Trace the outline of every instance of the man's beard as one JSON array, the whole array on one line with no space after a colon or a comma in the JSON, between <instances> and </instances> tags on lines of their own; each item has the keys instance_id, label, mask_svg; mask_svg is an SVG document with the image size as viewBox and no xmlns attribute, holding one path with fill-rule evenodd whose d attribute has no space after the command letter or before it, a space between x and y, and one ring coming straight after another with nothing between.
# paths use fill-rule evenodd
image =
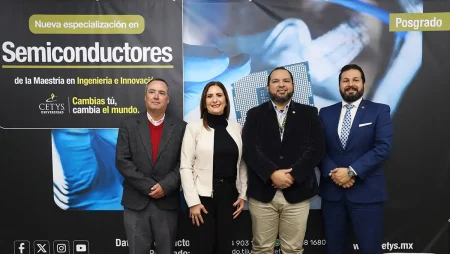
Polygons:
<instances>
[{"instance_id":1,"label":"man's beard","mask_svg":"<svg viewBox=\"0 0 450 254\"><path fill-rule=\"evenodd\" d=\"M359 91L357 90L354 94L350 95L347 95L345 89L344 91L340 90L341 98L342 96L343 100L349 103L355 102L356 101L362 97L364 93L364 87Z\"/></svg>"},{"instance_id":2,"label":"man's beard","mask_svg":"<svg viewBox=\"0 0 450 254\"><path fill-rule=\"evenodd\" d=\"M292 98L294 91L290 92L289 92L284 96L279 96L275 93L269 93L271 100L280 103L285 103L289 101Z\"/></svg>"}]
</instances>

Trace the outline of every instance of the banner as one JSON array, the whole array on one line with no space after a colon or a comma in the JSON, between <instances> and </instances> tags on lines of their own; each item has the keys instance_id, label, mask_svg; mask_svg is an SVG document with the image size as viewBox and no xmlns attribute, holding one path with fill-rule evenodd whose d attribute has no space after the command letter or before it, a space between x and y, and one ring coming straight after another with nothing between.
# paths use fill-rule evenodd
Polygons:
<instances>
[{"instance_id":1,"label":"banner","mask_svg":"<svg viewBox=\"0 0 450 254\"><path fill-rule=\"evenodd\" d=\"M394 125L393 153L384 166L389 198L385 205L384 253L448 253L449 176L450 134L448 130L450 110L446 103L449 92L449 32L427 32L424 21L415 28L402 21L395 25L396 17L418 19L418 14L450 12L450 2L444 0L336 1L307 0L209 1L204 0L56 1L7 1L0 2L2 23L0 85L0 145L2 173L2 211L0 253L126 254L128 244L123 227L122 178L115 166L115 149L119 124L125 117L145 111L145 84L153 78L163 78L168 82L170 98L168 113L188 122L198 119L201 92L208 81L219 81L225 84L231 99L231 118L243 125L249 109L268 100L266 85L268 73L275 67L284 66L294 74L295 87L294 100L320 109L340 101L338 77L341 66L354 62L365 70L366 84L364 98L389 105ZM320 195L312 200L304 246L306 253L326 253ZM247 207L236 220L232 254L251 253L252 237L250 217ZM191 223L183 196L180 191L181 210L175 252L181 254L191 254ZM349 231L351 253L359 253L355 235ZM275 243L275 253L281 253L278 239ZM449 26L443 18L442 30ZM204 235L203 240L210 241L212 236Z\"/></svg>"},{"instance_id":2,"label":"banner","mask_svg":"<svg viewBox=\"0 0 450 254\"><path fill-rule=\"evenodd\" d=\"M185 61L184 114L187 121L199 118L199 104L201 92L205 84L212 80L221 80L233 97L232 116L242 124L248 104L254 106L263 102L258 93L266 85L267 71L279 66L308 65L306 88L310 86L312 98L307 100L293 99L298 102L315 106L319 109L341 101L338 78L339 71L345 64L356 63L364 70L366 78L365 99L389 105L394 125L393 153L384 166L384 172L388 187L389 200L386 204L384 242L382 248L385 252L444 253L448 249L446 237L448 222L449 205L440 198L441 194L448 198L449 165L448 160L450 136L448 131L431 123L434 116L444 125L449 123L448 108L442 103L446 100L441 93L450 89L444 85L449 76L448 72L442 71L448 63L449 48L439 47L437 41L449 41L449 34L439 33L428 34L420 29L402 28L393 29L394 24L390 24L390 17L396 13L416 20L421 18L420 13L449 11L449 1L419 1L413 0L381 1L213 1L190 0L184 3L184 32L183 37ZM316 196L312 201L304 245L306 253L326 253L320 197ZM295 90L308 97L301 80L295 80ZM236 87L250 80L242 90L254 96L243 95L236 92ZM352 233L350 249L358 253L357 240ZM428 207L433 203L444 207L439 212ZM431 179L424 182L424 174ZM437 18L442 17L448 13L441 13Z\"/></svg>"}]
</instances>

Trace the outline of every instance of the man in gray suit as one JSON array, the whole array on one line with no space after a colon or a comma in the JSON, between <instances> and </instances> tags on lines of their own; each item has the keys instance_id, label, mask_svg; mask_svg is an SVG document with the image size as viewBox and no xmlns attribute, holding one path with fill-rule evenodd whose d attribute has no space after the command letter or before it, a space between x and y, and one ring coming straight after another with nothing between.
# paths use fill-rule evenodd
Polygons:
<instances>
[{"instance_id":1,"label":"man in gray suit","mask_svg":"<svg viewBox=\"0 0 450 254\"><path fill-rule=\"evenodd\" d=\"M169 100L169 91L167 83L162 79L154 79L146 85L145 101L147 112L127 118L123 121L119 130L116 152L116 166L124 178L122 204L124 208L124 223L130 254L148 254L154 241L156 246L156 254L173 254L178 218L180 175L179 171L181 146L186 125L184 121L173 118L165 114Z\"/></svg>"}]
</instances>

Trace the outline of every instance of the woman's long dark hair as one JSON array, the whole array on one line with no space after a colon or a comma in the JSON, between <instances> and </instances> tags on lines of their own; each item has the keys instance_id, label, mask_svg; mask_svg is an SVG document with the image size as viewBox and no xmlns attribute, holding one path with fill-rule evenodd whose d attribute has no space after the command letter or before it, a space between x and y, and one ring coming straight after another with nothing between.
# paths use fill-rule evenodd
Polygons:
<instances>
[{"instance_id":1,"label":"woman's long dark hair","mask_svg":"<svg viewBox=\"0 0 450 254\"><path fill-rule=\"evenodd\" d=\"M208 91L211 86L218 86L222 90L226 100L226 105L224 109L224 112L226 119L229 119L230 111L230 102L229 97L227 91L225 87L221 82L217 81L211 81L204 87L201 98L200 107L200 115L203 120L203 126L208 130L210 130L206 116L208 112L207 110L206 99Z\"/></svg>"}]
</instances>

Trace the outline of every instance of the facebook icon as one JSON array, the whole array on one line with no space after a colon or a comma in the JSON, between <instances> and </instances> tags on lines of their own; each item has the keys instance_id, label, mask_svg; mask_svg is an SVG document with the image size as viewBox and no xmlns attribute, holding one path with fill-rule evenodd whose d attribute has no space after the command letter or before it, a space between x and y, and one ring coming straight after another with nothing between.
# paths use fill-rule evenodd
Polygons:
<instances>
[{"instance_id":1,"label":"facebook icon","mask_svg":"<svg viewBox=\"0 0 450 254\"><path fill-rule=\"evenodd\" d=\"M14 254L30 254L30 242L26 240L18 240L14 242Z\"/></svg>"}]
</instances>

